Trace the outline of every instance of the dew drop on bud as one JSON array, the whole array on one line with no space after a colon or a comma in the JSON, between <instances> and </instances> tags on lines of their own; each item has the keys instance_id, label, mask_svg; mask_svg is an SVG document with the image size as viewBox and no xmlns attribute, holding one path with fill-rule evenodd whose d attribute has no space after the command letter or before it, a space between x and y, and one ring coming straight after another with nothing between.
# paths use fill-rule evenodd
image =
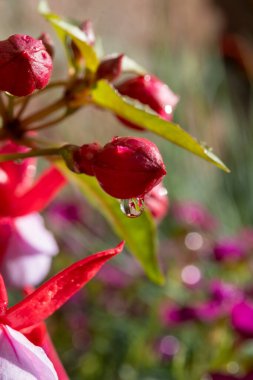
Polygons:
<instances>
[{"instance_id":1,"label":"dew drop on bud","mask_svg":"<svg viewBox=\"0 0 253 380\"><path fill-rule=\"evenodd\" d=\"M144 199L142 198L133 198L129 199L124 199L120 201L120 208L123 213L128 217L131 218L135 218L141 215L144 209Z\"/></svg>"}]
</instances>

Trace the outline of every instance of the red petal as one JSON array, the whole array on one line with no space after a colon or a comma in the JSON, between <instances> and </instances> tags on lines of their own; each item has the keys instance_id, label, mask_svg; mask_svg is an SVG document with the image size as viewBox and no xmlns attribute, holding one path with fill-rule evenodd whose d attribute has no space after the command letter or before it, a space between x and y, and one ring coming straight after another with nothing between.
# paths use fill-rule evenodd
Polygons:
<instances>
[{"instance_id":1,"label":"red petal","mask_svg":"<svg viewBox=\"0 0 253 380\"><path fill-rule=\"evenodd\" d=\"M7 310L6 315L0 322L6 324L17 330L25 328L41 322L55 312L59 308L73 295L95 276L98 271L106 261L122 251L124 244L123 242L116 247L96 254L88 257L75 263L52 278L42 285L34 292L28 296L21 302Z\"/></svg>"},{"instance_id":2,"label":"red petal","mask_svg":"<svg viewBox=\"0 0 253 380\"><path fill-rule=\"evenodd\" d=\"M8 303L8 299L7 292L5 286L4 281L0 273L0 315L4 315L6 312L7 307Z\"/></svg>"},{"instance_id":3,"label":"red petal","mask_svg":"<svg viewBox=\"0 0 253 380\"><path fill-rule=\"evenodd\" d=\"M58 376L58 379L61 380L69 380L69 378L64 368L58 355L56 351L53 343L48 333L46 333L43 343L41 346L42 347L53 364Z\"/></svg>"},{"instance_id":4,"label":"red petal","mask_svg":"<svg viewBox=\"0 0 253 380\"><path fill-rule=\"evenodd\" d=\"M42 210L55 196L58 191L67 183L66 179L56 167L51 167L47 171L43 173L36 183L23 195L14 201L11 216L14 217L25 215L33 212L37 212Z\"/></svg>"},{"instance_id":5,"label":"red petal","mask_svg":"<svg viewBox=\"0 0 253 380\"><path fill-rule=\"evenodd\" d=\"M57 353L53 343L47 330L45 322L40 324L36 325L31 328L21 330L20 332L25 335L28 340L37 346L41 346L53 364L58 376L58 380L70 380L65 370Z\"/></svg>"}]
</instances>

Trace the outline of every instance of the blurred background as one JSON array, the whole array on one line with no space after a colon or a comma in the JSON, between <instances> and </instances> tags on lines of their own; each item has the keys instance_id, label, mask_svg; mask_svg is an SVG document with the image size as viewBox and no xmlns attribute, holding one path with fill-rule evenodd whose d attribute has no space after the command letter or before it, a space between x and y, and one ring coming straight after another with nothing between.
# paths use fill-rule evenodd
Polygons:
<instances>
[{"instance_id":1,"label":"blurred background","mask_svg":"<svg viewBox=\"0 0 253 380\"><path fill-rule=\"evenodd\" d=\"M252 263L253 243L253 182L252 167L253 161L252 88L253 66L253 0L221 0L129 0L125 3L114 0L95 1L91 0L60 0L48 2L55 12L80 21L91 19L101 49L106 53L125 53L169 85L180 98L173 120L202 141L206 142L231 170L231 174L223 173L213 166L159 138L148 133L141 134L157 143L163 155L168 173L164 183L168 191L170 205L167 214L159 224L159 255L167 280L165 288L156 286L147 280L136 262L128 256L118 259L115 265L108 265L86 289L73 299L51 320L51 333L71 379L102 380L146 380L251 379L253 368L253 267ZM109 245L117 240L104 220L80 196L76 189L68 189L46 212L48 223L60 241L63 253L56 259L54 271L66 265L75 259L104 248L104 240ZM0 0L0 28L1 40L14 33L25 33L37 37L45 31L50 33L56 45L54 79L62 79L67 73L64 52L50 26L37 13L37 2L33 0ZM52 140L74 143L98 141L105 143L115 135L135 134L124 126L111 114L94 108L87 108L72 116L59 126L45 133Z\"/></svg>"}]
</instances>

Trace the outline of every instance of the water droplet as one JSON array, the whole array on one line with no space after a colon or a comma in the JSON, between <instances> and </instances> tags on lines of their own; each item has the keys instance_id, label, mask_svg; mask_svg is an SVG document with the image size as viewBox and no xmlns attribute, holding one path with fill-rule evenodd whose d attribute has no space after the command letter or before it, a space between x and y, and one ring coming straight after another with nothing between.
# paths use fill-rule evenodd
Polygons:
<instances>
[{"instance_id":1,"label":"water droplet","mask_svg":"<svg viewBox=\"0 0 253 380\"><path fill-rule=\"evenodd\" d=\"M130 218L134 218L140 216L142 213L144 209L144 199L142 198L133 198L129 199L125 199L121 200L120 204L120 208L123 213L128 217Z\"/></svg>"}]
</instances>

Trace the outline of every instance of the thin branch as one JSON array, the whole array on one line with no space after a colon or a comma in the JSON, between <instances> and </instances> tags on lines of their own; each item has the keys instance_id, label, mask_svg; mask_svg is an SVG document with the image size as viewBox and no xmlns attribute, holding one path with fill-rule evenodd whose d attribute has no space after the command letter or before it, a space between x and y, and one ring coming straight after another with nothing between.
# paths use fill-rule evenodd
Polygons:
<instances>
[{"instance_id":1,"label":"thin branch","mask_svg":"<svg viewBox=\"0 0 253 380\"><path fill-rule=\"evenodd\" d=\"M58 123L65 119L69 114L70 113L66 112L65 113L57 118L54 119L48 122L41 124L37 126L30 126L30 127L25 130L27 131L35 131L47 128L53 126Z\"/></svg>"},{"instance_id":2,"label":"thin branch","mask_svg":"<svg viewBox=\"0 0 253 380\"><path fill-rule=\"evenodd\" d=\"M59 99L50 105L46 107L41 110L34 113L23 120L22 119L21 124L22 128L27 126L30 124L35 122L36 121L46 117L52 113L57 111L62 108L66 106L66 100L63 98L61 98Z\"/></svg>"}]
</instances>

